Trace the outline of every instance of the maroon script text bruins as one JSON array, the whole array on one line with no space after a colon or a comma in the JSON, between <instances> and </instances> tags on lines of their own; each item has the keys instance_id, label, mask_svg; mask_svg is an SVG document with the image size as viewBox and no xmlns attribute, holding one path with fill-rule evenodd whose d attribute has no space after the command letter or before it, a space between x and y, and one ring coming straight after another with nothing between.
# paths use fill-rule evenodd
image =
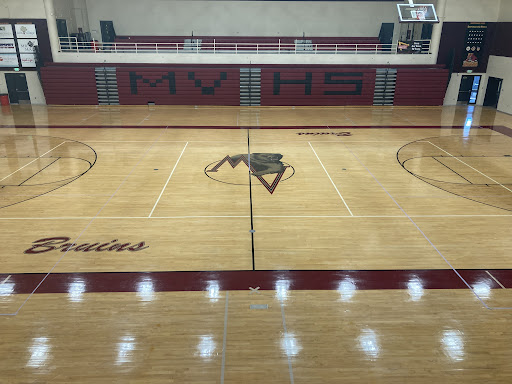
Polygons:
<instances>
[{"instance_id":1,"label":"maroon script text bruins","mask_svg":"<svg viewBox=\"0 0 512 384\"><path fill-rule=\"evenodd\" d=\"M117 238L107 243L94 243L92 244L86 243L78 245L71 242L69 237L53 237L51 238L44 238L33 242L34 245L30 248L24 251L25 254L37 254L55 250L59 250L62 252L72 251L79 252L93 252L114 251L118 252L127 251L134 252L149 248L149 246L145 246L145 242L140 242L134 245L130 243L118 243Z\"/></svg>"}]
</instances>

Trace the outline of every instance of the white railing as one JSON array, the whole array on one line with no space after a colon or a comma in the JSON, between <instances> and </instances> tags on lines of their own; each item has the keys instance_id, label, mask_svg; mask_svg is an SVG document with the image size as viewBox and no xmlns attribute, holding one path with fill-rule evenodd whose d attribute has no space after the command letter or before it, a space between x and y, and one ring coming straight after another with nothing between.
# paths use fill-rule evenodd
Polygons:
<instances>
[{"instance_id":1,"label":"white railing","mask_svg":"<svg viewBox=\"0 0 512 384\"><path fill-rule=\"evenodd\" d=\"M248 43L244 42L222 43L216 41L188 43L182 42L170 43L166 42L150 43L119 42L113 43L83 42L78 42L76 37L60 37L60 52L87 53L161 53L188 54L192 53L199 54L391 54L404 53L398 51L398 44L318 44L284 43L279 40L275 43ZM430 53L430 40L415 41L420 46L414 53L426 54Z\"/></svg>"}]
</instances>

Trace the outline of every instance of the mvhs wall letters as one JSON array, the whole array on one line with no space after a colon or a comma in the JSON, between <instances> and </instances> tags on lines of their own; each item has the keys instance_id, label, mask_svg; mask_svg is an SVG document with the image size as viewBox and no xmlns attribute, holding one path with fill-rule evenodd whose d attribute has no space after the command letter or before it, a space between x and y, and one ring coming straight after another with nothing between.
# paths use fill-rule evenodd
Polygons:
<instances>
[{"instance_id":1,"label":"mvhs wall letters","mask_svg":"<svg viewBox=\"0 0 512 384\"><path fill-rule=\"evenodd\" d=\"M325 91L324 90L323 95L361 95L363 86L363 81L362 79L363 73L359 72L324 72L324 80L323 84L335 84L352 85L356 86L352 89ZM304 84L304 95L311 95L313 86L313 72L306 72L304 79L281 79L281 72L274 72L273 91L273 95L280 95L281 91L281 85L296 84ZM361 79L348 80L334 79L338 77L360 77Z\"/></svg>"},{"instance_id":2,"label":"mvhs wall letters","mask_svg":"<svg viewBox=\"0 0 512 384\"><path fill-rule=\"evenodd\" d=\"M131 94L138 94L138 80L142 80L142 83L149 84L150 87L157 87L158 84L162 84L165 80L168 82L169 94L173 95L177 94L176 81L176 76L175 72L168 72L167 75L163 75L159 78L155 79L151 79L145 78L141 75L139 75L135 72L129 72L130 80L130 84ZM220 77L218 80L214 80L214 86L212 87L202 86L202 79L196 79L195 72L188 72L188 80L194 81L194 86L201 89L202 95L215 95L215 88L221 88L221 81L227 79L227 72L220 72Z\"/></svg>"}]
</instances>

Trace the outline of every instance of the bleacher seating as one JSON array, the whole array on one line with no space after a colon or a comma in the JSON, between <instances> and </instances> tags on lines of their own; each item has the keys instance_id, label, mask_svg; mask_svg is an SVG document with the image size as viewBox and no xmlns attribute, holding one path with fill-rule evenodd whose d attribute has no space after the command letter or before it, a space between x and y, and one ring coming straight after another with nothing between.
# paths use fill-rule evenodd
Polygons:
<instances>
[{"instance_id":1,"label":"bleacher seating","mask_svg":"<svg viewBox=\"0 0 512 384\"><path fill-rule=\"evenodd\" d=\"M261 68L261 105L372 105L375 86L376 68L397 68L396 88L393 105L442 105L450 72L441 65L290 65L227 65L115 64L108 64L109 67L116 67L116 78L120 105L146 104L151 101L159 105L240 105L240 68ZM41 72L43 87L48 104L98 104L98 99L95 75L95 66L102 67L106 64L87 64L55 63L43 68Z\"/></svg>"},{"instance_id":2,"label":"bleacher seating","mask_svg":"<svg viewBox=\"0 0 512 384\"><path fill-rule=\"evenodd\" d=\"M94 66L88 64L76 65L67 64L63 66L53 64L42 68L41 73L41 78L44 92L47 104L78 105L91 105L98 104L98 100L96 83Z\"/></svg>"},{"instance_id":3,"label":"bleacher seating","mask_svg":"<svg viewBox=\"0 0 512 384\"><path fill-rule=\"evenodd\" d=\"M448 83L449 70L439 66L434 66L430 68L398 68L397 72L396 87L394 101L394 105L400 106L438 105L442 105Z\"/></svg>"}]
</instances>

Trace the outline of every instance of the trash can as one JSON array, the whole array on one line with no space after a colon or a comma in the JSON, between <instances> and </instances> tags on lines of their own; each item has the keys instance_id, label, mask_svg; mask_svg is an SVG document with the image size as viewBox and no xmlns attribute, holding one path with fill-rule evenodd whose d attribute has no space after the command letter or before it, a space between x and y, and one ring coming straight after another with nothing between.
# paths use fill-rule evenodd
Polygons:
<instances>
[{"instance_id":1,"label":"trash can","mask_svg":"<svg viewBox=\"0 0 512 384\"><path fill-rule=\"evenodd\" d=\"M0 94L0 105L4 106L8 106L10 104L8 94Z\"/></svg>"}]
</instances>

